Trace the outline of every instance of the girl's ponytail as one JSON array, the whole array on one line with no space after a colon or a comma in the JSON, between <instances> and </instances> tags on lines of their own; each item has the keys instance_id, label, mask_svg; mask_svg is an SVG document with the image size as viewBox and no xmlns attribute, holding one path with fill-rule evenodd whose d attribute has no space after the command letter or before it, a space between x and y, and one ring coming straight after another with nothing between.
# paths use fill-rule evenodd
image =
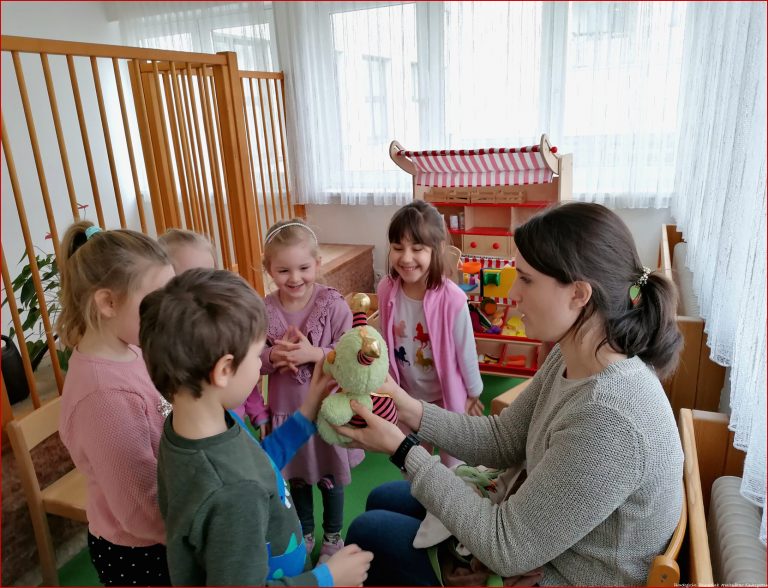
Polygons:
<instances>
[{"instance_id":1,"label":"girl's ponytail","mask_svg":"<svg viewBox=\"0 0 768 588\"><path fill-rule=\"evenodd\" d=\"M113 291L118 299L125 297L141 278L150 265L170 265L170 260L161 246L153 239L139 232L123 229L104 231L89 221L84 220L72 224L65 233L61 243L60 289L60 308L55 327L61 341L66 347L75 347L88 328L98 328L100 318L94 303L94 293L100 289L108 289Z\"/></svg>"},{"instance_id":2,"label":"girl's ponytail","mask_svg":"<svg viewBox=\"0 0 768 588\"><path fill-rule=\"evenodd\" d=\"M74 347L86 329L87 323L85 318L89 313L89 302L78 301L70 280L70 260L80 247L87 242L86 230L95 225L91 221L83 220L71 225L66 231L62 239L60 249L61 255L59 271L60 283L59 297L60 309L55 326L55 330L63 344L68 347ZM74 273L78 273L74 267Z\"/></svg>"}]
</instances>

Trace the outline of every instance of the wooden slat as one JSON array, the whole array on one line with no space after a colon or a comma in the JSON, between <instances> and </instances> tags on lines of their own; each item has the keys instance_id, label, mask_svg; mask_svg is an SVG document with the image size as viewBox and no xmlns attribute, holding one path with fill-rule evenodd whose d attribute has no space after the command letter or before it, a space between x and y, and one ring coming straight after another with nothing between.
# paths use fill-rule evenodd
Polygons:
<instances>
[{"instance_id":1,"label":"wooden slat","mask_svg":"<svg viewBox=\"0 0 768 588\"><path fill-rule=\"evenodd\" d=\"M239 72L240 78L263 79L267 80L271 79L278 80L284 80L284 72L275 72L253 71L246 71L244 70Z\"/></svg>"},{"instance_id":2,"label":"wooden slat","mask_svg":"<svg viewBox=\"0 0 768 588\"><path fill-rule=\"evenodd\" d=\"M105 228L105 221L99 192L88 134L80 93L79 86L73 56L67 54L67 61L75 104L88 171L99 226Z\"/></svg>"},{"instance_id":3,"label":"wooden slat","mask_svg":"<svg viewBox=\"0 0 768 588\"><path fill-rule=\"evenodd\" d=\"M680 414L680 420L679 424L682 444L684 453L684 476L689 522L689 551L691 576L688 580L695 585L713 585L713 579L706 525L706 520L699 467L699 461L695 433L690 409L681 409Z\"/></svg>"},{"instance_id":4,"label":"wooden slat","mask_svg":"<svg viewBox=\"0 0 768 588\"><path fill-rule=\"evenodd\" d=\"M205 213L203 217L205 220L205 231L215 247L216 241L214 232L208 187L208 178L206 173L205 156L204 158L202 135L198 115L199 111L197 107L195 96L195 89L192 82L193 72L190 64L186 63L187 75L187 90L190 97L191 105L191 109L193 114L194 128L199 160L202 191L201 190L202 203ZM202 108L203 97L201 91L200 96L201 106ZM197 74L199 78L203 74L199 69Z\"/></svg>"},{"instance_id":5,"label":"wooden slat","mask_svg":"<svg viewBox=\"0 0 768 588\"><path fill-rule=\"evenodd\" d=\"M273 150L275 161L275 172L277 184L277 190L281 214L281 219L286 219L283 197L282 185L278 161L278 155L277 140L275 130L275 124L273 112L273 103L269 80L265 80L265 85L267 92L267 101L269 108L270 131L271 131ZM275 95L276 93L276 86L274 86ZM273 82L277 83L274 79Z\"/></svg>"},{"instance_id":6,"label":"wooden slat","mask_svg":"<svg viewBox=\"0 0 768 588\"><path fill-rule=\"evenodd\" d=\"M46 177L38 140L34 118L31 108L24 75L18 52L11 52L26 123L41 192L50 230L56 260L59 261L59 241L54 214L52 209Z\"/></svg>"},{"instance_id":7,"label":"wooden slat","mask_svg":"<svg viewBox=\"0 0 768 588\"><path fill-rule=\"evenodd\" d=\"M127 226L114 156L111 137L106 110L104 102L97 59L93 55L90 59L92 72L93 77L105 144L116 203L121 228L126 228Z\"/></svg>"},{"instance_id":8,"label":"wooden slat","mask_svg":"<svg viewBox=\"0 0 768 588\"><path fill-rule=\"evenodd\" d=\"M224 52L227 58L227 66L213 69L217 94L220 90L218 104L220 115L223 143L226 148L227 156L224 161L229 179L228 203L239 274L245 279L260 293L264 292L260 260L260 248L256 238L255 216L251 203L254 197L249 183L250 163L247 158L247 149L243 119L243 94L238 73L236 52Z\"/></svg>"},{"instance_id":9,"label":"wooden slat","mask_svg":"<svg viewBox=\"0 0 768 588\"><path fill-rule=\"evenodd\" d=\"M176 179L180 189L182 206L184 213L184 228L193 229L191 210L189 199L189 194L186 174L187 170L183 158L183 150L181 146L179 123L179 112L175 105L177 98L172 89L172 74L168 72L160 76L165 90L164 99L165 106L168 114L166 119L170 130L171 142L176 163ZM178 199L174 197L174 202L178 205Z\"/></svg>"},{"instance_id":10,"label":"wooden slat","mask_svg":"<svg viewBox=\"0 0 768 588\"><path fill-rule=\"evenodd\" d=\"M216 143L216 137L211 110L212 100L209 89L205 68L203 68L203 74L197 79L200 87L204 119L204 127L211 166L212 181L214 190L214 204L216 211L216 217L219 233L219 239L222 262L225 268L230 268L232 263L230 255L229 237L227 231L226 219L222 209L223 193L218 156L218 149Z\"/></svg>"},{"instance_id":11,"label":"wooden slat","mask_svg":"<svg viewBox=\"0 0 768 588\"><path fill-rule=\"evenodd\" d=\"M288 208L290 216L296 216L292 203L291 195L289 185L289 180L288 159L285 138L285 133L287 130L287 122L285 104L285 88L284 79L279 79L280 92L275 92L278 99L278 117L282 151L283 165L285 180L285 190ZM282 103L280 101L281 97Z\"/></svg>"},{"instance_id":12,"label":"wooden slat","mask_svg":"<svg viewBox=\"0 0 768 588\"><path fill-rule=\"evenodd\" d=\"M189 74L189 64L185 64L184 70L178 70L177 72L182 81L181 86L182 101L185 113L186 130L191 158L192 164L192 174L194 179L195 191L195 198L193 201L193 208L197 229L200 233L207 234L204 211L204 205L202 199L203 193L203 187L201 183L201 174L199 170L200 161L197 156L198 151L197 149L195 129L192 119L196 116L196 111L192 111L191 98L189 94L190 85Z\"/></svg>"},{"instance_id":13,"label":"wooden slat","mask_svg":"<svg viewBox=\"0 0 768 588\"><path fill-rule=\"evenodd\" d=\"M52 117L56 134L58 147L73 218L76 222L80 219L76 195L73 183L67 151L59 113L55 90L50 70L48 57L45 53L41 53L40 57L46 85Z\"/></svg>"},{"instance_id":14,"label":"wooden slat","mask_svg":"<svg viewBox=\"0 0 768 588\"><path fill-rule=\"evenodd\" d=\"M260 79L257 83L259 94L259 98L262 120L262 127L264 138L264 143L266 159L266 165L270 189L273 214L274 219L277 219L277 214L273 182L272 173L272 166L269 151L269 141L267 135L266 119L263 98L263 94Z\"/></svg>"},{"instance_id":15,"label":"wooden slat","mask_svg":"<svg viewBox=\"0 0 768 588\"><path fill-rule=\"evenodd\" d=\"M5 35L0 38L3 50L16 51L23 53L41 53L89 57L93 56L100 57L152 60L187 61L211 65L224 64L225 60L219 54L196 53L167 50L151 49L113 45L64 41Z\"/></svg>"},{"instance_id":16,"label":"wooden slat","mask_svg":"<svg viewBox=\"0 0 768 588\"><path fill-rule=\"evenodd\" d=\"M187 118L184 110L183 89L183 83L180 87L178 80L178 73L174 63L171 63L171 76L177 111L177 118L183 158L185 166L187 184L192 223L190 228L195 231L200 231L200 223L199 212L197 202L197 187L194 175L193 164L190 151L189 138L187 127Z\"/></svg>"},{"instance_id":17,"label":"wooden slat","mask_svg":"<svg viewBox=\"0 0 768 588\"><path fill-rule=\"evenodd\" d=\"M138 61L132 60L128 64L140 138L149 188L156 233L161 234L165 231L166 224L162 202L162 192L154 152L152 136L149 120L149 115L145 101L146 91L143 85L142 75L140 74Z\"/></svg>"},{"instance_id":18,"label":"wooden slat","mask_svg":"<svg viewBox=\"0 0 768 588\"><path fill-rule=\"evenodd\" d=\"M133 144L128 119L121 74L117 58L113 58L112 61L120 108L130 165L140 223L141 231L146 233L147 229L143 200L143 196L141 193L135 157L133 150Z\"/></svg>"},{"instance_id":19,"label":"wooden slat","mask_svg":"<svg viewBox=\"0 0 768 588\"><path fill-rule=\"evenodd\" d=\"M256 185L254 161L251 137L251 131L248 114L248 109L245 97L244 84L243 86L244 106L243 113L248 151L248 156L250 164L250 180L254 197L253 203L255 208L256 218L257 238L260 244L262 241L262 235L261 216L260 212L258 191Z\"/></svg>"},{"instance_id":20,"label":"wooden slat","mask_svg":"<svg viewBox=\"0 0 768 588\"><path fill-rule=\"evenodd\" d=\"M257 152L259 169L259 176L261 187L261 198L259 198L257 192L257 207L259 200L266 200L266 191L262 159L261 141L259 137L257 115L257 110L255 100L255 92L253 82L253 77L249 80L251 103L254 121L254 135L257 148ZM263 230L265 234L271 225L268 208L265 201L264 212L265 220ZM255 176L255 169L252 165L252 172ZM260 242L264 241L260 236Z\"/></svg>"},{"instance_id":21,"label":"wooden slat","mask_svg":"<svg viewBox=\"0 0 768 588\"><path fill-rule=\"evenodd\" d=\"M151 103L153 108L153 119L158 137L157 145L161 150L159 159L165 163L164 168L166 179L166 189L163 200L164 212L166 221L170 227L182 227L178 196L176 192L176 188L170 163L171 149L166 122L172 120L166 109L166 105L170 107L171 103L167 93L163 99L161 78L158 69L158 63L155 61L149 78L152 82L150 87L153 94ZM180 173L176 175L179 185L183 184ZM179 173L182 168L178 168Z\"/></svg>"},{"instance_id":22,"label":"wooden slat","mask_svg":"<svg viewBox=\"0 0 768 588\"><path fill-rule=\"evenodd\" d=\"M729 469L732 475L741 475L744 454L740 451L742 459L738 460L738 454L732 453L739 450L733 449L733 434L728 429L728 415L713 412L694 410L692 415L695 426L695 439L698 456L698 467L702 490L702 500L706 512L708 512L710 500L711 486L716 479L724 474L726 464L730 462Z\"/></svg>"},{"instance_id":23,"label":"wooden slat","mask_svg":"<svg viewBox=\"0 0 768 588\"><path fill-rule=\"evenodd\" d=\"M3 250L2 255L2 279L6 294L13 324L19 346L19 350L22 360L23 367L32 400L33 406L37 409L40 405L40 399L37 390L36 382L28 351L16 300L16 296L12 289L12 281L9 273L5 256ZM5 417L2 423L5 424ZM12 419L12 411L10 414Z\"/></svg>"},{"instance_id":24,"label":"wooden slat","mask_svg":"<svg viewBox=\"0 0 768 588\"><path fill-rule=\"evenodd\" d=\"M53 331L47 309L44 292L42 286L33 242L30 233L22 195L6 129L3 117L2 122L2 145L5 155L9 177L20 223L35 290L39 303L41 318L43 323L54 373L59 393L63 387L63 378L56 351L56 346L53 336Z\"/></svg>"}]
</instances>

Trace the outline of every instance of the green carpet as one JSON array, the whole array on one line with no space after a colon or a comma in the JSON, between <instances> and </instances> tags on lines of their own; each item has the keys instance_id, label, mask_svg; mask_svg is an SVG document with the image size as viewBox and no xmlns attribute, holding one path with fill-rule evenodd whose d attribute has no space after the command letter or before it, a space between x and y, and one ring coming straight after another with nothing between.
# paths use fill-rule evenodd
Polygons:
<instances>
[{"instance_id":1,"label":"green carpet","mask_svg":"<svg viewBox=\"0 0 768 588\"><path fill-rule=\"evenodd\" d=\"M398 471L389 462L387 456L369 453L361 464L352 470L352 482L345 490L345 504L343 537L350 523L356 516L364 511L367 496L372 489L384 482L393 480L402 479ZM60 586L100 586L97 574L91 563L87 548L59 569ZM491 399L522 381L518 379L493 376L483 376L484 390L481 399L488 414ZM319 491L316 487L314 498L316 526L316 545L313 557L317 559L322 539L322 503Z\"/></svg>"}]
</instances>

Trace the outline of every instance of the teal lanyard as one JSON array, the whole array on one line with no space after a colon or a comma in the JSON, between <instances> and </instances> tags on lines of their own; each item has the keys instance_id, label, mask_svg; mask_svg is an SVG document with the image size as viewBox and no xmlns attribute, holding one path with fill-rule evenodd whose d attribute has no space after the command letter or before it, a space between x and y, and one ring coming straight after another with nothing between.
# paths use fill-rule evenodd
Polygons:
<instances>
[{"instance_id":1,"label":"teal lanyard","mask_svg":"<svg viewBox=\"0 0 768 588\"><path fill-rule=\"evenodd\" d=\"M287 485L279 469L278 469L271 456L265 451L265 453L275 474L277 488L281 501L287 508L291 508L291 504L287 497ZM261 444L239 415L237 415L233 410L228 410L229 415L238 423L241 428L245 430L253 442L257 444L263 451L263 448Z\"/></svg>"}]
</instances>

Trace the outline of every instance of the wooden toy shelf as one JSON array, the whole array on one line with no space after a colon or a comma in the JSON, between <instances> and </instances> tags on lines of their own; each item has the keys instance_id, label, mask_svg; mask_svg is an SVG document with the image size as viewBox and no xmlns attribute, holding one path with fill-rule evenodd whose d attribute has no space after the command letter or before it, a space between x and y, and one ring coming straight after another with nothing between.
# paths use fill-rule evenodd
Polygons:
<instances>
[{"instance_id":1,"label":"wooden toy shelf","mask_svg":"<svg viewBox=\"0 0 768 588\"><path fill-rule=\"evenodd\" d=\"M490 300L503 308L502 325L515 313L507 294L515 277L514 261L517 251L513 238L515 229L543 209L571 198L572 158L570 154L559 155L546 135L542 135L539 144L520 148L407 151L395 140L390 146L390 156L399 167L413 176L414 198L431 202L443 216L451 243L462 251L461 266L474 265L473 273L458 272L457 281L473 304ZM480 373L531 377L546 356L548 344L522 336L488 332L488 317L484 317L486 326L479 328L473 318Z\"/></svg>"}]
</instances>

